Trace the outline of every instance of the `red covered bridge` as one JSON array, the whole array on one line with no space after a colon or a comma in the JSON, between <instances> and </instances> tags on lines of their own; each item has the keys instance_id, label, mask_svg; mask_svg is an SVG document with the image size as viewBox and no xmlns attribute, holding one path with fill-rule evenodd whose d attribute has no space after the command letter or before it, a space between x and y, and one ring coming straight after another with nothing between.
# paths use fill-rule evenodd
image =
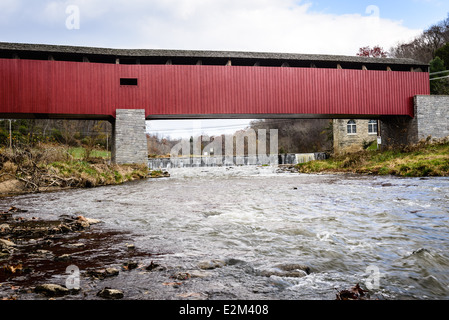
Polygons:
<instances>
[{"instance_id":1,"label":"red covered bridge","mask_svg":"<svg viewBox=\"0 0 449 320\"><path fill-rule=\"evenodd\" d=\"M0 43L0 118L48 118L107 119L114 123L118 110L143 110L145 119L228 118L379 118L389 116L400 116L415 117L413 98L418 95L430 95L428 65L410 59L384 59L356 57L266 53L112 49L43 45Z\"/></svg>"}]
</instances>

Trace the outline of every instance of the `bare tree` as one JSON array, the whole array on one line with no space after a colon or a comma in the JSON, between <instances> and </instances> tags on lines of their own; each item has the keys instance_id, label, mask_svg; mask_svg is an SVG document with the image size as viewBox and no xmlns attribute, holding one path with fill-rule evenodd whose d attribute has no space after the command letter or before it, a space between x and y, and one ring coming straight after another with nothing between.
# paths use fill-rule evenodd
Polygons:
<instances>
[{"instance_id":1,"label":"bare tree","mask_svg":"<svg viewBox=\"0 0 449 320\"><path fill-rule=\"evenodd\" d=\"M290 120L270 119L260 120L251 122L251 128L257 131L259 129L278 129L278 135L279 139L278 144L280 153L302 153L328 151L333 146L326 133L326 128L329 127L329 120L323 119L294 119Z\"/></svg>"},{"instance_id":2,"label":"bare tree","mask_svg":"<svg viewBox=\"0 0 449 320\"><path fill-rule=\"evenodd\" d=\"M64 140L65 144L69 146L70 145L75 142L75 136L77 133L77 125L76 121L70 120L62 120L61 127L61 134Z\"/></svg>"},{"instance_id":3,"label":"bare tree","mask_svg":"<svg viewBox=\"0 0 449 320\"><path fill-rule=\"evenodd\" d=\"M435 56L436 51L449 41L449 15L448 18L433 25L426 30L410 42L399 43L394 47L390 49L390 56L398 58L411 58L428 64Z\"/></svg>"},{"instance_id":4,"label":"bare tree","mask_svg":"<svg viewBox=\"0 0 449 320\"><path fill-rule=\"evenodd\" d=\"M179 141L178 139L173 140L168 137L162 137L157 134L147 134L147 138L148 152L149 155L158 156L165 156L169 155L172 148L172 147L176 145Z\"/></svg>"}]
</instances>

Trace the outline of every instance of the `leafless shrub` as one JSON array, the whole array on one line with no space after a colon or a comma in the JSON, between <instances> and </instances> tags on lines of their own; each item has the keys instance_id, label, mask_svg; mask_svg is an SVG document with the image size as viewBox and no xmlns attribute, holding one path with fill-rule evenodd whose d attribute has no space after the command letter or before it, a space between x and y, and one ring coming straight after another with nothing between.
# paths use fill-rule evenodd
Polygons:
<instances>
[{"instance_id":1,"label":"leafless shrub","mask_svg":"<svg viewBox=\"0 0 449 320\"><path fill-rule=\"evenodd\" d=\"M57 173L48 170L46 165L53 162L66 160L70 155L65 149L58 147L34 148L24 145L16 146L12 149L6 149L0 153L0 166L1 174L9 176L23 182L25 190L34 191L38 191L43 187L59 186L60 187L71 186L71 179L58 176Z\"/></svg>"}]
</instances>

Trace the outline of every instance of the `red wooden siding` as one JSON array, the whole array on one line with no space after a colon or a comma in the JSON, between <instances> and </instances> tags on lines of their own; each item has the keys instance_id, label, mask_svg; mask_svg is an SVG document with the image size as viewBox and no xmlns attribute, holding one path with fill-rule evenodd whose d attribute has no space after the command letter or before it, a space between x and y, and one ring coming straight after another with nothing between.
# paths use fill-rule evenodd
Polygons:
<instances>
[{"instance_id":1,"label":"red wooden siding","mask_svg":"<svg viewBox=\"0 0 449 320\"><path fill-rule=\"evenodd\" d=\"M91 63L48 61L0 59L0 113L27 114L53 114L115 116L115 109L146 109L147 117L157 116L234 115L305 115L406 115L413 116L412 98L416 95L429 95L429 73L301 68L158 65L122 65ZM120 78L138 78L138 86L120 86Z\"/></svg>"}]
</instances>

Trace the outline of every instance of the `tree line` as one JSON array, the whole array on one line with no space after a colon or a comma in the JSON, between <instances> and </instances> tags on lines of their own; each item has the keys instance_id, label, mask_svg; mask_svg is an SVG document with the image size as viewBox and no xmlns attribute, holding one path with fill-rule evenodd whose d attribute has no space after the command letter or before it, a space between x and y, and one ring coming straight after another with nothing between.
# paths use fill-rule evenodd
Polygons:
<instances>
[{"instance_id":1,"label":"tree line","mask_svg":"<svg viewBox=\"0 0 449 320\"><path fill-rule=\"evenodd\" d=\"M438 73L431 77L431 79L440 78L449 74L444 72L449 70L449 16L445 19L436 23L425 30L419 35L410 41L399 43L397 45L390 49L389 56L396 58L409 58L430 64L430 73ZM449 94L449 78L441 78L443 79L431 80L430 86L432 94L439 94L444 95Z\"/></svg>"},{"instance_id":2,"label":"tree line","mask_svg":"<svg viewBox=\"0 0 449 320\"><path fill-rule=\"evenodd\" d=\"M373 47L368 46L360 48L356 55L365 57L382 58L388 57L395 58L404 58L413 59L430 65L431 80L430 84L431 94L438 95L449 95L449 78L445 77L449 75L449 14L447 18L432 25L410 41L406 42L401 42L394 46L388 51L378 45Z\"/></svg>"},{"instance_id":3,"label":"tree line","mask_svg":"<svg viewBox=\"0 0 449 320\"><path fill-rule=\"evenodd\" d=\"M91 120L66 120L44 119L16 119L14 120L0 120L0 146L7 147L11 145L28 145L33 146L39 143L57 143L64 144L71 147L81 147L90 148L101 147L105 149L110 147L112 136L112 128L109 122L105 121Z\"/></svg>"},{"instance_id":4,"label":"tree line","mask_svg":"<svg viewBox=\"0 0 449 320\"><path fill-rule=\"evenodd\" d=\"M278 134L278 151L280 154L295 153L332 152L333 136L332 120L322 119L265 119L263 120L253 120L247 128L235 132L233 136L233 151L235 156L237 151L236 136L240 135L245 136L245 132L253 132L257 135L256 139L261 140L259 129L266 129L266 152L269 152L271 144L269 133L271 129L276 129ZM180 140L148 133L147 138L149 155L154 157L159 156L169 156L171 150ZM210 153L210 150L205 150L206 146L215 141L221 141L222 150L220 150L222 155L226 155L225 144L226 139L225 135L211 136L202 135L198 137L191 136L189 140L192 148L193 144L201 140L201 150ZM244 142L244 151L247 155L250 148L248 145L249 140L245 137ZM219 152L214 149L214 153Z\"/></svg>"}]
</instances>

